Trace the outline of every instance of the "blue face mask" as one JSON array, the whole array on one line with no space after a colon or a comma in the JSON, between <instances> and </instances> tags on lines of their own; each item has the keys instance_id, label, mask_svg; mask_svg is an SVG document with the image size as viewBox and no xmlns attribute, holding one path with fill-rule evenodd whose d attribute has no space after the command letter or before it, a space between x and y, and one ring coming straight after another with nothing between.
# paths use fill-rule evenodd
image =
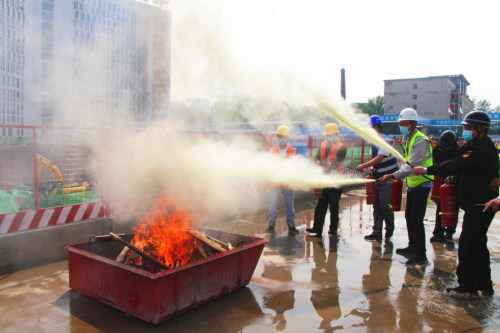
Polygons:
<instances>
[{"instance_id":1,"label":"blue face mask","mask_svg":"<svg viewBox=\"0 0 500 333\"><path fill-rule=\"evenodd\" d=\"M472 131L464 130L463 132L463 136L464 140L468 142L473 140L473 133Z\"/></svg>"},{"instance_id":2,"label":"blue face mask","mask_svg":"<svg viewBox=\"0 0 500 333\"><path fill-rule=\"evenodd\" d=\"M402 135L407 136L410 132L408 127L406 127L400 126L399 129L400 127L400 131Z\"/></svg>"},{"instance_id":3,"label":"blue face mask","mask_svg":"<svg viewBox=\"0 0 500 333\"><path fill-rule=\"evenodd\" d=\"M287 144L288 142L288 138L278 138L278 142L280 146L281 145L283 146Z\"/></svg>"}]
</instances>

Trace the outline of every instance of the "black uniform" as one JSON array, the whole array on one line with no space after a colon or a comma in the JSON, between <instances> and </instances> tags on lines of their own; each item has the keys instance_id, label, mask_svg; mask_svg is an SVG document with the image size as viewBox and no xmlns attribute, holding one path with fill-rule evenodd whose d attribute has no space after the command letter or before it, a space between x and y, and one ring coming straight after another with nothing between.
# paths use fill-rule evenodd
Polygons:
<instances>
[{"instance_id":1,"label":"black uniform","mask_svg":"<svg viewBox=\"0 0 500 333\"><path fill-rule=\"evenodd\" d=\"M320 235L322 234L325 217L328 210L328 206L330 206L330 229L331 233L337 233L339 218L339 202L341 198L342 188L324 188L322 192L322 197L318 199L318 203L315 209L313 229L316 233ZM344 161L346 155L347 149L344 145L338 151L333 162L330 170L336 170ZM332 144L328 143L325 150L325 160L331 150ZM315 157L315 161L321 161L321 149L319 149Z\"/></svg>"},{"instance_id":2,"label":"black uniform","mask_svg":"<svg viewBox=\"0 0 500 333\"><path fill-rule=\"evenodd\" d=\"M445 149L438 145L433 150L433 164L437 164L442 163L457 157L459 146L457 145L450 149ZM433 235L437 237L444 237L445 232L451 237L456 231L456 227L442 227L442 221L440 213L441 211L441 202L437 200L436 205L436 220L435 227L433 231ZM456 213L458 219L459 204L459 200L460 196L457 184L453 184L455 185Z\"/></svg>"},{"instance_id":3,"label":"black uniform","mask_svg":"<svg viewBox=\"0 0 500 333\"><path fill-rule=\"evenodd\" d=\"M457 275L460 286L471 292L476 292L480 290L492 290L490 259L487 243L487 232L494 216L493 212L482 213L483 207L473 205L483 204L492 199L498 197L498 190L493 190L489 185L493 179L499 178L499 159L494 145L490 138L486 136L484 138L468 143L459 149L456 158L440 164L435 164L427 169L427 174L440 176L459 175L458 183L460 194L460 206L465 212L462 230L459 240Z\"/></svg>"}]
</instances>

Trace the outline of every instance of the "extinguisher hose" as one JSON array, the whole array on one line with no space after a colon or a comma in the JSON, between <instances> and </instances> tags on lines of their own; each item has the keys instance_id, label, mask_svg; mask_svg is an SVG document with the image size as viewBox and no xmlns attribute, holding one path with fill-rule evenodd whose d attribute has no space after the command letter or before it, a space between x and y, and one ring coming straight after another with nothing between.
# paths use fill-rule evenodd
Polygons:
<instances>
[{"instance_id":1,"label":"extinguisher hose","mask_svg":"<svg viewBox=\"0 0 500 333\"><path fill-rule=\"evenodd\" d=\"M444 180L440 181L442 180L438 180L432 179L424 175L422 175L422 177L430 181L431 181L446 183L446 181ZM404 162L409 165L412 169L414 169L414 165L413 167L408 161Z\"/></svg>"}]
</instances>

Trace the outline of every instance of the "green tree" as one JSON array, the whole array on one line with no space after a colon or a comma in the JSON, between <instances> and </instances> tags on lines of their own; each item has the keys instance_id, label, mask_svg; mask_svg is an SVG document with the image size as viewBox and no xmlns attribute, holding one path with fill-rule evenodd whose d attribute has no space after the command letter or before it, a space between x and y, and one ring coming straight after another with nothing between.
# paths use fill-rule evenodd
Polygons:
<instances>
[{"instance_id":1,"label":"green tree","mask_svg":"<svg viewBox=\"0 0 500 333\"><path fill-rule=\"evenodd\" d=\"M478 110L486 112L488 112L492 111L491 104L491 102L486 99L483 99L477 100L474 98L470 101L472 101L474 110Z\"/></svg>"},{"instance_id":2,"label":"green tree","mask_svg":"<svg viewBox=\"0 0 500 333\"><path fill-rule=\"evenodd\" d=\"M370 115L383 115L384 113L384 97L380 95L377 96L373 98L369 98L367 103L361 103L357 106L362 112L367 114Z\"/></svg>"}]
</instances>

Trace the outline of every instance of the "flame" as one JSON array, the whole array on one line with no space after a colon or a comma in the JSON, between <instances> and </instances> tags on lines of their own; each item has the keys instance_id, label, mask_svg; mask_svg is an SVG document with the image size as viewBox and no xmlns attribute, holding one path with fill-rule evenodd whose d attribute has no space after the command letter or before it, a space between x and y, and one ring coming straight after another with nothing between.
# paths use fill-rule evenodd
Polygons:
<instances>
[{"instance_id":1,"label":"flame","mask_svg":"<svg viewBox=\"0 0 500 333\"><path fill-rule=\"evenodd\" d=\"M190 234L185 231L194 225L197 218L184 208L182 204L173 199L166 196L163 196L158 199L153 208L145 217L140 220L141 224L133 229L135 233L132 243L151 256L155 259L169 267L173 268L177 259L181 260L182 264L186 264L192 259L193 253L196 248L196 239Z\"/></svg>"}]
</instances>

